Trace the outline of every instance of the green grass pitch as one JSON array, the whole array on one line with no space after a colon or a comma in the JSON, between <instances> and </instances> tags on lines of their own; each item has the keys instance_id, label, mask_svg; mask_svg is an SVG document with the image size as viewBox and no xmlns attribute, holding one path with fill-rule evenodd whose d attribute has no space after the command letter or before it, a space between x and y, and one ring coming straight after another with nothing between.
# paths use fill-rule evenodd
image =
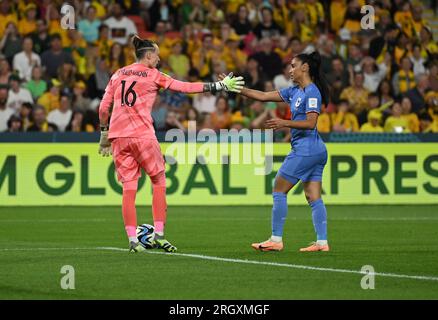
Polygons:
<instances>
[{"instance_id":1,"label":"green grass pitch","mask_svg":"<svg viewBox=\"0 0 438 320\"><path fill-rule=\"evenodd\" d=\"M436 206L327 206L329 238L332 252L299 253L298 249L314 239L310 209L306 207L290 207L285 229L285 250L279 253L254 251L250 246L250 242L265 240L270 234L270 207L170 207L168 211L167 238L177 245L180 254L129 254L119 207L42 207L0 208L0 299L271 299L438 299L438 218ZM362 274L358 273L364 265L372 265L376 273L403 275L401 277L378 274L375 278L375 289L361 289ZM63 290L60 285L63 265L72 265L75 271L75 290ZM152 223L150 208L139 207L138 211L139 223ZM428 278L416 279L411 276L424 276ZM354 272L338 272L350 269Z\"/></svg>"}]
</instances>

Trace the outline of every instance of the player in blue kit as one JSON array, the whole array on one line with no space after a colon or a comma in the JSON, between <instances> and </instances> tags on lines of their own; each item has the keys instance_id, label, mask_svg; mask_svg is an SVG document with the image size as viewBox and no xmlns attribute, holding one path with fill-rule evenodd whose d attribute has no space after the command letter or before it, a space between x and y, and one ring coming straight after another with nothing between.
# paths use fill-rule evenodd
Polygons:
<instances>
[{"instance_id":1,"label":"player in blue kit","mask_svg":"<svg viewBox=\"0 0 438 320\"><path fill-rule=\"evenodd\" d=\"M329 251L329 246L327 240L327 216L326 209L321 196L323 170L327 161L327 151L324 143L317 132L316 125L322 102L328 104L328 86L322 75L320 68L321 60L319 53L315 52L310 54L299 54L292 59L290 67L290 78L296 85L279 91L263 92L246 88L242 89L241 94L253 99L261 101L287 102L290 106L293 120L271 119L266 122L267 127L275 130L286 127L291 129L292 141L291 140L292 150L285 159L275 179L273 194L272 223L272 236L267 241L251 244L254 249L262 251L279 251L283 249L283 229L287 213L287 194L300 179L302 181L306 198L312 210L312 215L317 241L299 251Z\"/></svg>"}]
</instances>

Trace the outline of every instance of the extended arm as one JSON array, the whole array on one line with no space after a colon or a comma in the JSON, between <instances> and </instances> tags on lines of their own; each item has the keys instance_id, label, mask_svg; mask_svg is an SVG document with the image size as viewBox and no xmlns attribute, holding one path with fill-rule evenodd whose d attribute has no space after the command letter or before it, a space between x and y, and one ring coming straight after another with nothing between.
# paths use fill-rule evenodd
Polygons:
<instances>
[{"instance_id":1,"label":"extended arm","mask_svg":"<svg viewBox=\"0 0 438 320\"><path fill-rule=\"evenodd\" d=\"M157 81L158 85L163 88L168 89L179 92L186 93L195 93L210 92L215 93L223 90L229 92L239 92L243 88L244 82L242 77L232 77L232 73L220 81L208 83L195 82L195 83L179 81L161 73Z\"/></svg>"},{"instance_id":2,"label":"extended arm","mask_svg":"<svg viewBox=\"0 0 438 320\"><path fill-rule=\"evenodd\" d=\"M233 92L237 92L249 98L260 101L267 102L271 101L274 102L282 102L284 101L280 95L278 91L262 92L264 91L255 90L247 88L243 88L244 82L242 77L236 77L238 78L231 78L234 79L242 79L241 84L240 82L238 89L240 90L236 90ZM231 74L227 76L224 74L220 74L219 79L224 82L226 78L231 76L232 77L232 74Z\"/></svg>"},{"instance_id":3,"label":"extended arm","mask_svg":"<svg viewBox=\"0 0 438 320\"><path fill-rule=\"evenodd\" d=\"M315 128L317 124L318 115L320 115L316 112L308 112L306 115L306 120L286 120L275 118L277 119L271 119L267 121L266 122L267 128L276 130L277 129L285 127L295 129L307 130L311 130Z\"/></svg>"},{"instance_id":4,"label":"extended arm","mask_svg":"<svg viewBox=\"0 0 438 320\"><path fill-rule=\"evenodd\" d=\"M278 91L262 92L264 91L255 90L247 88L243 88L240 93L245 96L252 99L265 102L271 101L274 102L283 102L283 100L280 95Z\"/></svg>"}]
</instances>

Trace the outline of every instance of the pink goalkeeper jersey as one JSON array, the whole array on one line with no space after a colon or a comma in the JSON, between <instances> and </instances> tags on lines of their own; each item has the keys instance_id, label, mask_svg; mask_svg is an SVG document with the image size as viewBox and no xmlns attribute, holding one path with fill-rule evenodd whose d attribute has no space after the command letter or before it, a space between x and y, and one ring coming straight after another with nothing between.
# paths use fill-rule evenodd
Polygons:
<instances>
[{"instance_id":1,"label":"pink goalkeeper jersey","mask_svg":"<svg viewBox=\"0 0 438 320\"><path fill-rule=\"evenodd\" d=\"M106 88L99 110L100 115L107 114L112 104L113 106L109 128L109 139L121 137L134 137L150 139L156 139L151 113L156 96L160 88L169 88L176 91L185 92L202 92L203 88L203 83L187 83L176 80L162 73L155 68L149 68L143 64L139 63L135 63L120 69L113 74Z\"/></svg>"}]
</instances>

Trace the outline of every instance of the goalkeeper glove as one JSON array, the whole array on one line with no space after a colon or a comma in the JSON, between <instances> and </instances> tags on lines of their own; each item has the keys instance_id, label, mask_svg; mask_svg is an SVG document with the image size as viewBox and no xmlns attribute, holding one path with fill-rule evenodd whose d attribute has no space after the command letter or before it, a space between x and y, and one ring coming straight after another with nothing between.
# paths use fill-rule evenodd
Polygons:
<instances>
[{"instance_id":1,"label":"goalkeeper glove","mask_svg":"<svg viewBox=\"0 0 438 320\"><path fill-rule=\"evenodd\" d=\"M244 78L240 76L236 77L233 77L233 73L229 73L223 80L209 84L210 86L210 90L212 93L216 93L218 91L224 90L227 92L231 92L240 93L242 89L245 84Z\"/></svg>"},{"instance_id":2,"label":"goalkeeper glove","mask_svg":"<svg viewBox=\"0 0 438 320\"><path fill-rule=\"evenodd\" d=\"M104 131L101 131L99 146L99 154L100 154L105 157L111 155L112 155L111 144L109 140L108 139L108 130Z\"/></svg>"}]
</instances>

